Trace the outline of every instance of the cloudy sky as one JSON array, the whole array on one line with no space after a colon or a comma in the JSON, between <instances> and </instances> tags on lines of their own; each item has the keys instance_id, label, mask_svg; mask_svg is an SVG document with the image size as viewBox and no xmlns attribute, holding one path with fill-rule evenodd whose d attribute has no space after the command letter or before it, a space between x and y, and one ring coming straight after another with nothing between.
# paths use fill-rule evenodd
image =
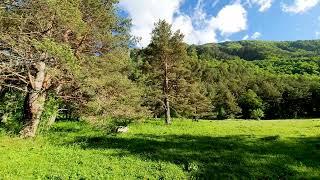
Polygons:
<instances>
[{"instance_id":1,"label":"cloudy sky","mask_svg":"<svg viewBox=\"0 0 320 180\"><path fill-rule=\"evenodd\" d=\"M132 35L142 38L138 46L145 47L150 42L150 34L155 23L160 19L164 19L173 25L174 30L180 29L185 35L185 42L192 44L201 44L215 42L220 42L234 40L250 40L254 39L271 40L287 40L316 39L320 38L320 0L120 0L119 6L121 10L121 14L132 19L133 26L131 31Z\"/></svg>"}]
</instances>

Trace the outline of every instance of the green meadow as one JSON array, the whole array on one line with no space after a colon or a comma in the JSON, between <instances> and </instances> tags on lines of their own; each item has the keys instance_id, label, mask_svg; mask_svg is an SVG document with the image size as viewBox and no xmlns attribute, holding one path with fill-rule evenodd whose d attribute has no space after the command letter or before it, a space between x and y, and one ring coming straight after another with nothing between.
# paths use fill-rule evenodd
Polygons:
<instances>
[{"instance_id":1,"label":"green meadow","mask_svg":"<svg viewBox=\"0 0 320 180\"><path fill-rule=\"evenodd\" d=\"M0 137L0 179L316 179L320 178L320 120L248 121L204 121L194 122L190 120L181 120L175 119L171 126L164 125L163 120L150 120L143 122L130 124L128 133L119 134L109 133L91 126L83 122L62 122L56 123L50 132L40 135L34 139L23 139L3 134Z\"/></svg>"}]
</instances>

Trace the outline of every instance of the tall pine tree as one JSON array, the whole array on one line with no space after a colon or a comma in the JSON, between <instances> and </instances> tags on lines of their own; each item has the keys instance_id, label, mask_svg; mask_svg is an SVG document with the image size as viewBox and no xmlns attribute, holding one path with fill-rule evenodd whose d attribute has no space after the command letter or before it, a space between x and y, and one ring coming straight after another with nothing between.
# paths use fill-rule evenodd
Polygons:
<instances>
[{"instance_id":1,"label":"tall pine tree","mask_svg":"<svg viewBox=\"0 0 320 180\"><path fill-rule=\"evenodd\" d=\"M177 102L177 95L180 89L186 82L184 75L187 70L184 65L184 63L188 58L186 49L186 45L182 42L184 37L179 31L173 32L170 24L163 20L161 20L155 24L155 28L152 32L152 39L150 45L146 48L145 53L145 62L144 69L147 73L147 80L146 84L149 88L148 94L150 98L149 103L154 107L160 108L164 110L165 120L166 124L171 124L171 119L172 109L176 112L175 106L171 107L171 103Z\"/></svg>"}]
</instances>

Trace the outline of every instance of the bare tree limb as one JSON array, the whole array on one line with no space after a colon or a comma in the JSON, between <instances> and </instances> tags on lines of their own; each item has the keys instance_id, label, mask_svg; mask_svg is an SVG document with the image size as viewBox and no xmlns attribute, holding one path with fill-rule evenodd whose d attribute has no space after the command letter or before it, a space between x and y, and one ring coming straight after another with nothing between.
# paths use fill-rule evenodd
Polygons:
<instances>
[{"instance_id":1,"label":"bare tree limb","mask_svg":"<svg viewBox=\"0 0 320 180\"><path fill-rule=\"evenodd\" d=\"M12 85L3 84L2 86L10 88L16 89L23 92L28 92L28 91L19 87Z\"/></svg>"}]
</instances>

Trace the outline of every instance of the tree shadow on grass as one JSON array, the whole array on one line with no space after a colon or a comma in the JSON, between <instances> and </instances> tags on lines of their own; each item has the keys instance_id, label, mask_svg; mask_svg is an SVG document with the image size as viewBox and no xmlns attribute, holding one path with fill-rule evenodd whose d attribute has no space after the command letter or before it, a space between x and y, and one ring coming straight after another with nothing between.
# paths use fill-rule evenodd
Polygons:
<instances>
[{"instance_id":1,"label":"tree shadow on grass","mask_svg":"<svg viewBox=\"0 0 320 180\"><path fill-rule=\"evenodd\" d=\"M160 136L152 135L139 134L132 137L110 136L97 136L93 137L83 136L76 137L75 141L69 143L72 144L80 144L83 149L117 149L121 150L121 154L126 153L138 156L143 159L157 161L164 161L177 164L192 177L199 179L234 179L243 178L276 179L299 178L319 178L320 174L320 137L298 138L286 140L282 140L277 136L272 136L260 138L249 136L235 136L217 137L201 136L179 135L164 135Z\"/></svg>"}]
</instances>

